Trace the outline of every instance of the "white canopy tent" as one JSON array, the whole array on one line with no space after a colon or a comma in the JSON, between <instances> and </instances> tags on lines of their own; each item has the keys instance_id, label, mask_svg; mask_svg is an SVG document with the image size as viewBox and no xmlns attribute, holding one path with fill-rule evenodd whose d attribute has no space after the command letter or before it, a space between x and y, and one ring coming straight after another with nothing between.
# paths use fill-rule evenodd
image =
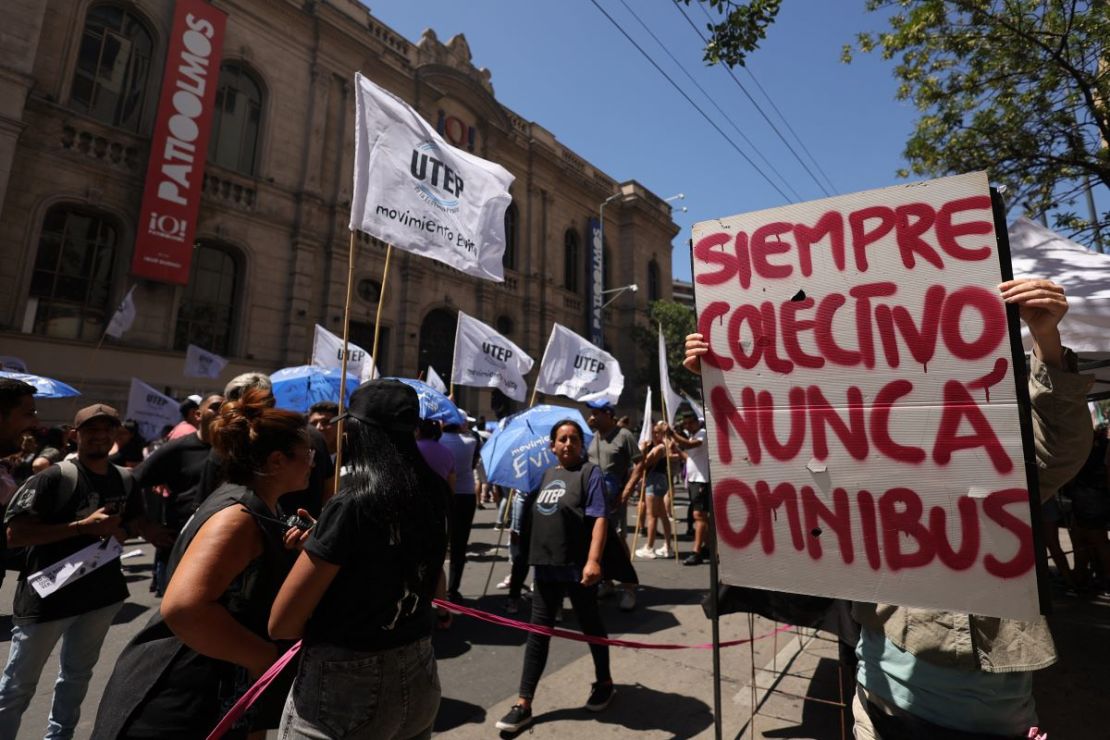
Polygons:
<instances>
[{"instance_id":1,"label":"white canopy tent","mask_svg":"<svg viewBox=\"0 0 1110 740\"><path fill-rule=\"evenodd\" d=\"M1064 287L1068 297L1069 311L1060 327L1064 343L1079 354L1081 370L1095 374L1099 380L1090 391L1093 397L1110 397L1110 256L1093 252L1022 216L1008 227L1014 277L1040 277L1050 279ZM1031 346L1027 331L1023 329L1023 338L1027 349Z\"/></svg>"}]
</instances>

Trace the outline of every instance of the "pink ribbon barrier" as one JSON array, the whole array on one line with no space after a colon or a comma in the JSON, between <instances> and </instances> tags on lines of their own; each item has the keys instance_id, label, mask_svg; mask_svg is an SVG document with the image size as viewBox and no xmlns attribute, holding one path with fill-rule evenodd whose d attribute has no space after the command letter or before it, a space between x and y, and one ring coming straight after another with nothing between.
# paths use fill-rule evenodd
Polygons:
<instances>
[{"instance_id":1,"label":"pink ribbon barrier","mask_svg":"<svg viewBox=\"0 0 1110 740\"><path fill-rule=\"evenodd\" d=\"M665 650L698 649L713 649L713 643L706 643L690 645L667 643L652 643L592 636L555 627L546 627L511 619L441 600L436 599L432 602L438 607L495 624L546 636L553 636L586 643L636 649ZM792 629L792 625L784 625L775 630L752 638L729 641L718 643L722 648L740 645L771 637L776 634Z\"/></svg>"},{"instance_id":2,"label":"pink ribbon barrier","mask_svg":"<svg viewBox=\"0 0 1110 740\"><path fill-rule=\"evenodd\" d=\"M302 643L298 641L265 672L259 678L232 707L208 736L207 740L219 740L249 708L275 679L285 667L298 653Z\"/></svg>"},{"instance_id":3,"label":"pink ribbon barrier","mask_svg":"<svg viewBox=\"0 0 1110 740\"><path fill-rule=\"evenodd\" d=\"M624 648L658 650L711 649L714 644L708 643L690 645L667 643L652 643L592 636L555 627L549 628L515 620L441 600L436 599L432 602L440 608L495 624L533 633L593 644L598 644ZM235 704L208 736L207 740L219 740L249 708L297 654L302 646L299 640L265 672ZM792 629L792 625L784 625L772 631L752 638L720 642L720 648L731 647L771 637L779 633Z\"/></svg>"}]
</instances>

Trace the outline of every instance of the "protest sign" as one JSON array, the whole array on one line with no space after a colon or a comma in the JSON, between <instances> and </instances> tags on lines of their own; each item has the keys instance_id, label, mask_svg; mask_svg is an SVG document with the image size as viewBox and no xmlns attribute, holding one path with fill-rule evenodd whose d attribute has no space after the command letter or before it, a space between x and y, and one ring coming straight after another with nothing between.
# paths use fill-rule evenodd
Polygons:
<instances>
[{"instance_id":1,"label":"protest sign","mask_svg":"<svg viewBox=\"0 0 1110 740\"><path fill-rule=\"evenodd\" d=\"M460 311L457 324L451 382L456 385L498 388L513 400L524 401L526 384L523 376L529 371L534 363L533 359L517 346L491 327Z\"/></svg>"},{"instance_id":2,"label":"protest sign","mask_svg":"<svg viewBox=\"0 0 1110 740\"><path fill-rule=\"evenodd\" d=\"M218 378L227 363L226 359L216 354L207 351L193 344L188 344L187 349L183 374L186 377Z\"/></svg>"},{"instance_id":3,"label":"protest sign","mask_svg":"<svg viewBox=\"0 0 1110 740\"><path fill-rule=\"evenodd\" d=\"M536 383L536 390L541 393L566 396L576 401L587 402L603 400L614 405L618 403L624 384L624 378L616 358L560 324L555 323L542 359Z\"/></svg>"},{"instance_id":4,"label":"protest sign","mask_svg":"<svg viewBox=\"0 0 1110 740\"><path fill-rule=\"evenodd\" d=\"M324 369L342 369L341 359L343 355L343 339L316 323L315 328L311 364ZM359 379L359 383L380 377L371 354L348 340L347 347L347 374Z\"/></svg>"},{"instance_id":5,"label":"protest sign","mask_svg":"<svg viewBox=\"0 0 1110 740\"><path fill-rule=\"evenodd\" d=\"M508 190L515 178L501 166L449 145L423 117L395 96L356 73L356 143L350 229L360 230L397 247L444 263L474 277L501 282L503 278L502 259L506 244L505 213L512 199Z\"/></svg>"},{"instance_id":6,"label":"protest sign","mask_svg":"<svg viewBox=\"0 0 1110 740\"><path fill-rule=\"evenodd\" d=\"M162 430L166 425L175 426L181 419L178 402L136 378L132 378L125 417L134 420L138 423L140 433L147 441L159 438Z\"/></svg>"},{"instance_id":7,"label":"protest sign","mask_svg":"<svg viewBox=\"0 0 1110 740\"><path fill-rule=\"evenodd\" d=\"M975 173L702 222L693 229L693 263L698 329L711 345L702 370L715 513L723 582L766 589L1026 619L1039 612L1018 395L1006 313L996 287L1004 278L986 173Z\"/></svg>"}]
</instances>

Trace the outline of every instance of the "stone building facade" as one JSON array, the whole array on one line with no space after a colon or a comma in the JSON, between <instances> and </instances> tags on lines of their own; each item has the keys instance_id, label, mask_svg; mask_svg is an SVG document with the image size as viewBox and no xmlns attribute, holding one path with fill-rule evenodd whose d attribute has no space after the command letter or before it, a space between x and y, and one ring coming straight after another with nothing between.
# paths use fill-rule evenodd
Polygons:
<instances>
[{"instance_id":1,"label":"stone building facade","mask_svg":"<svg viewBox=\"0 0 1110 740\"><path fill-rule=\"evenodd\" d=\"M220 385L235 372L303 364L309 359L315 322L341 334L346 284L353 153L353 74L357 69L416 108L452 142L506 167L516 178L507 219L506 280L500 284L476 280L436 262L395 250L389 280L382 295L384 244L360 235L355 264L351 338L369 350L377 301L384 300L379 364L386 374L415 376L431 363L442 375L450 365L455 316L458 309L494 325L539 361L553 321L587 335L588 221L608 197L618 195L605 209L606 288L638 283L604 310L604 338L632 381L647 358L634 341L633 325L646 325L648 300L671 298L671 241L677 230L667 203L634 181L618 182L574 153L540 124L528 121L496 101L489 70L474 68L466 40L460 34L443 44L431 30L414 43L382 24L355 0L214 0L228 18L189 285L179 286L134 279L129 270L173 11L169 0L8 0L0 11L0 352L24 359L30 370L82 385L87 397L123 403L131 376L179 395ZM183 378L184 349L191 342L232 360L218 382ZM102 339L104 325L132 285L139 318L121 340ZM473 413L491 414L490 393L467 390L462 400ZM628 387L621 405L633 408L640 389Z\"/></svg>"}]
</instances>

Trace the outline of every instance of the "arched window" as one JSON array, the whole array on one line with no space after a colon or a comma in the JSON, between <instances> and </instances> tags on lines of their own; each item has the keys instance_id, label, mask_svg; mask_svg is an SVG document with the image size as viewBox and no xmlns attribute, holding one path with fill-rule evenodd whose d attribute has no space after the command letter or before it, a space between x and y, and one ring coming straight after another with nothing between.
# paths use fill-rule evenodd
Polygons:
<instances>
[{"instance_id":1,"label":"arched window","mask_svg":"<svg viewBox=\"0 0 1110 740\"><path fill-rule=\"evenodd\" d=\"M657 261L653 258L648 264L647 285L648 302L660 300L661 296L661 292L659 268Z\"/></svg>"},{"instance_id":2,"label":"arched window","mask_svg":"<svg viewBox=\"0 0 1110 740\"><path fill-rule=\"evenodd\" d=\"M247 175L254 175L256 170L262 103L262 92L260 84L242 64L226 63L221 65L209 145L208 160L220 165Z\"/></svg>"},{"instance_id":3,"label":"arched window","mask_svg":"<svg viewBox=\"0 0 1110 740\"><path fill-rule=\"evenodd\" d=\"M458 319L456 312L443 308L436 308L429 312L421 324L418 349L418 367L422 370L430 365L434 367L439 375L446 380L450 378L453 367L455 337Z\"/></svg>"},{"instance_id":4,"label":"arched window","mask_svg":"<svg viewBox=\"0 0 1110 740\"><path fill-rule=\"evenodd\" d=\"M209 351L224 355L231 354L232 326L238 280L238 268L235 260L229 252L222 248L201 242L195 250L192 261L190 279L178 309L174 342L174 348L179 351L186 350L188 344L193 344Z\"/></svg>"},{"instance_id":5,"label":"arched window","mask_svg":"<svg viewBox=\"0 0 1110 740\"><path fill-rule=\"evenodd\" d=\"M30 288L30 296L38 300L34 326L35 332L54 337L95 341L100 338L111 310L109 299L116 250L119 240L119 229L114 220L91 211L68 205L51 207L45 216Z\"/></svg>"},{"instance_id":6,"label":"arched window","mask_svg":"<svg viewBox=\"0 0 1110 740\"><path fill-rule=\"evenodd\" d=\"M566 231L564 237L564 287L569 291L578 293L580 284L579 276L582 269L581 265L578 234L572 227Z\"/></svg>"},{"instance_id":7,"label":"arched window","mask_svg":"<svg viewBox=\"0 0 1110 740\"><path fill-rule=\"evenodd\" d=\"M98 5L88 9L71 89L71 105L105 123L135 131L140 130L153 47L153 38L146 25L137 15L114 5Z\"/></svg>"},{"instance_id":8,"label":"arched window","mask_svg":"<svg viewBox=\"0 0 1110 740\"><path fill-rule=\"evenodd\" d=\"M504 219L506 244L503 256L503 268L517 270L517 233L518 209L514 203L510 203L506 210Z\"/></svg>"}]
</instances>

